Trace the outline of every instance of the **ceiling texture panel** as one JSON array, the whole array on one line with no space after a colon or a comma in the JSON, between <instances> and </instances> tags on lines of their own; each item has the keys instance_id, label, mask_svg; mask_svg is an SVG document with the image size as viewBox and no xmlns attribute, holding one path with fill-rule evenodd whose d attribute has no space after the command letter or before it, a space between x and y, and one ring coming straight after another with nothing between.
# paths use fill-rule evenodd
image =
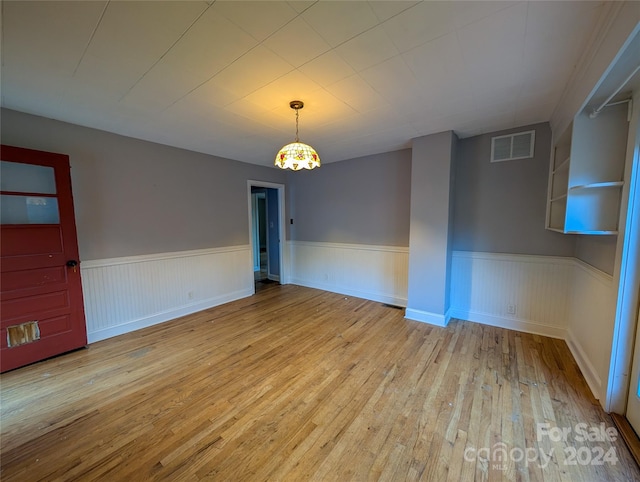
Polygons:
<instances>
[{"instance_id":1,"label":"ceiling texture panel","mask_svg":"<svg viewBox=\"0 0 640 482\"><path fill-rule=\"evenodd\" d=\"M268 38L263 44L295 67L299 67L316 58L326 52L331 50L331 46L317 33L312 28L302 17L298 17L290 22L281 29ZM304 42L297 42L293 40L299 36L304 37Z\"/></svg>"},{"instance_id":2,"label":"ceiling texture panel","mask_svg":"<svg viewBox=\"0 0 640 482\"><path fill-rule=\"evenodd\" d=\"M358 1L346 1L324 2L319 1L301 14L307 21L332 47L336 47L377 25L379 22L368 2Z\"/></svg>"},{"instance_id":3,"label":"ceiling texture panel","mask_svg":"<svg viewBox=\"0 0 640 482\"><path fill-rule=\"evenodd\" d=\"M21 110L52 116L66 109L60 103L68 84L72 79L75 71L106 6L106 2L84 2L78 5L69 3L56 5L52 3L41 4L28 2L14 3L2 2L2 68L0 69L3 106L6 98L10 96L12 104Z\"/></svg>"},{"instance_id":4,"label":"ceiling texture panel","mask_svg":"<svg viewBox=\"0 0 640 482\"><path fill-rule=\"evenodd\" d=\"M258 41L262 41L268 38L286 25L292 20L297 17L298 13L291 3L297 3L294 2L249 1L243 0L241 1L222 1L212 2L214 10L223 15L251 35Z\"/></svg>"},{"instance_id":5,"label":"ceiling texture panel","mask_svg":"<svg viewBox=\"0 0 640 482\"><path fill-rule=\"evenodd\" d=\"M306 74L321 85L325 87L352 75L356 72L345 60L333 50L327 52L299 67L300 71Z\"/></svg>"},{"instance_id":6,"label":"ceiling texture panel","mask_svg":"<svg viewBox=\"0 0 640 482\"><path fill-rule=\"evenodd\" d=\"M225 17L210 8L205 12L184 35L132 88L127 94L126 102L135 104L167 107L214 77L231 63L244 55L258 45L258 41ZM223 105L237 99L223 96L218 105Z\"/></svg>"},{"instance_id":7,"label":"ceiling texture panel","mask_svg":"<svg viewBox=\"0 0 640 482\"><path fill-rule=\"evenodd\" d=\"M454 18L455 2L421 2L384 22L383 26L400 52L405 52L409 50L448 33L455 29Z\"/></svg>"},{"instance_id":8,"label":"ceiling texture panel","mask_svg":"<svg viewBox=\"0 0 640 482\"><path fill-rule=\"evenodd\" d=\"M300 115L300 138L315 147L325 163L407 147L413 138L452 129L462 137L549 120L576 65L603 17L602 1L546 2L461 1L449 2L383 1L74 1L6 1L2 2L2 52L1 95L2 107L260 165L272 165L277 149L295 136L295 114L289 107L289 100L300 99L306 104Z\"/></svg>"},{"instance_id":9,"label":"ceiling texture panel","mask_svg":"<svg viewBox=\"0 0 640 482\"><path fill-rule=\"evenodd\" d=\"M336 50L341 57L357 71L360 71L378 64L390 58L398 55L399 51L391 41L382 25L370 29L337 47Z\"/></svg>"}]
</instances>

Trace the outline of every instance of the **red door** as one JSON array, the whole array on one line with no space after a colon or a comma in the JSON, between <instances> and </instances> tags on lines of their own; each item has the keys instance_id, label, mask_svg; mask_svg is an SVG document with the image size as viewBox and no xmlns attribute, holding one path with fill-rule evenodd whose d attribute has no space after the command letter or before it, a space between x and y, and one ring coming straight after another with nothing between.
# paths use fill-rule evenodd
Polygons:
<instances>
[{"instance_id":1,"label":"red door","mask_svg":"<svg viewBox=\"0 0 640 482\"><path fill-rule=\"evenodd\" d=\"M86 332L71 185L69 158L64 155L6 146L0 147L0 302L0 371L6 371L87 345Z\"/></svg>"}]
</instances>

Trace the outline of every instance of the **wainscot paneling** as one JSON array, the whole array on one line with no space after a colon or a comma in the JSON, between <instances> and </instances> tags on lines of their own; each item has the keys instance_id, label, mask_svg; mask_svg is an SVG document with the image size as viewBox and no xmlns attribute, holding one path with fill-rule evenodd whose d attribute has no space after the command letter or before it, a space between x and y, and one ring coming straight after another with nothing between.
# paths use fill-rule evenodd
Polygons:
<instances>
[{"instance_id":1,"label":"wainscot paneling","mask_svg":"<svg viewBox=\"0 0 640 482\"><path fill-rule=\"evenodd\" d=\"M449 315L454 318L548 336L565 339L595 396L601 399L607 374L614 310L612 277L574 258L454 251L452 257ZM252 259L249 245L81 262L89 343L94 342L168 320L250 295L254 293ZM408 248L402 247L292 241L287 243L284 255L289 261L286 282L400 306L407 306Z\"/></svg>"},{"instance_id":2,"label":"wainscot paneling","mask_svg":"<svg viewBox=\"0 0 640 482\"><path fill-rule=\"evenodd\" d=\"M289 249L291 272L289 282L300 285L367 299L399 306L406 306L407 298L408 262L408 247L342 244L334 243L292 241L288 243Z\"/></svg>"},{"instance_id":3,"label":"wainscot paneling","mask_svg":"<svg viewBox=\"0 0 640 482\"><path fill-rule=\"evenodd\" d=\"M451 289L450 296L451 305L450 310L451 317L496 326L559 338L565 338L570 306L570 283L575 265L572 258L456 251L452 255Z\"/></svg>"},{"instance_id":4,"label":"wainscot paneling","mask_svg":"<svg viewBox=\"0 0 640 482\"><path fill-rule=\"evenodd\" d=\"M595 397L603 401L613 330L615 303L611 276L575 258L504 254L455 251L452 258L450 315L455 318L537 334L565 339L574 357Z\"/></svg>"},{"instance_id":5,"label":"wainscot paneling","mask_svg":"<svg viewBox=\"0 0 640 482\"><path fill-rule=\"evenodd\" d=\"M90 343L152 325L250 295L254 293L251 247L245 245L219 248L87 261L81 262L81 269L88 339Z\"/></svg>"},{"instance_id":6,"label":"wainscot paneling","mask_svg":"<svg viewBox=\"0 0 640 482\"><path fill-rule=\"evenodd\" d=\"M602 401L605 397L606 384L608 375L615 315L615 303L613 277L583 262L576 259L574 263L574 271L571 283L571 300L570 315L567 331L566 341L584 376L595 397Z\"/></svg>"}]
</instances>

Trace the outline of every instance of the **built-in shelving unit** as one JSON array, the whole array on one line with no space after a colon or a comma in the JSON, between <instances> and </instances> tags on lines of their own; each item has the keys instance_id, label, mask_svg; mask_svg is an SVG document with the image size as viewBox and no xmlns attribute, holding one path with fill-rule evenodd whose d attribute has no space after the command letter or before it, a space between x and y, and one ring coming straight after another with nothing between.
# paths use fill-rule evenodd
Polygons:
<instances>
[{"instance_id":1,"label":"built-in shelving unit","mask_svg":"<svg viewBox=\"0 0 640 482\"><path fill-rule=\"evenodd\" d=\"M624 183L624 170L628 129L627 117L628 107L626 103L605 107L596 117L590 117L586 108L578 114L567 128L555 141L551 162L548 201L547 229L567 234L587 234L606 235L617 234L621 194Z\"/></svg>"}]
</instances>

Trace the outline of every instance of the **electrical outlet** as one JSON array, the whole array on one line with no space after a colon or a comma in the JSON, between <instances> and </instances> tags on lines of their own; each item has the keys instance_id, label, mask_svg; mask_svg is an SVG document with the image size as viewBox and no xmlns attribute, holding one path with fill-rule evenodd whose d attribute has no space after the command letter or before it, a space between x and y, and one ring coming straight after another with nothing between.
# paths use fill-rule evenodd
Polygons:
<instances>
[{"instance_id":1,"label":"electrical outlet","mask_svg":"<svg viewBox=\"0 0 640 482\"><path fill-rule=\"evenodd\" d=\"M516 313L516 305L514 304L509 304L507 307L507 314L515 315Z\"/></svg>"}]
</instances>

